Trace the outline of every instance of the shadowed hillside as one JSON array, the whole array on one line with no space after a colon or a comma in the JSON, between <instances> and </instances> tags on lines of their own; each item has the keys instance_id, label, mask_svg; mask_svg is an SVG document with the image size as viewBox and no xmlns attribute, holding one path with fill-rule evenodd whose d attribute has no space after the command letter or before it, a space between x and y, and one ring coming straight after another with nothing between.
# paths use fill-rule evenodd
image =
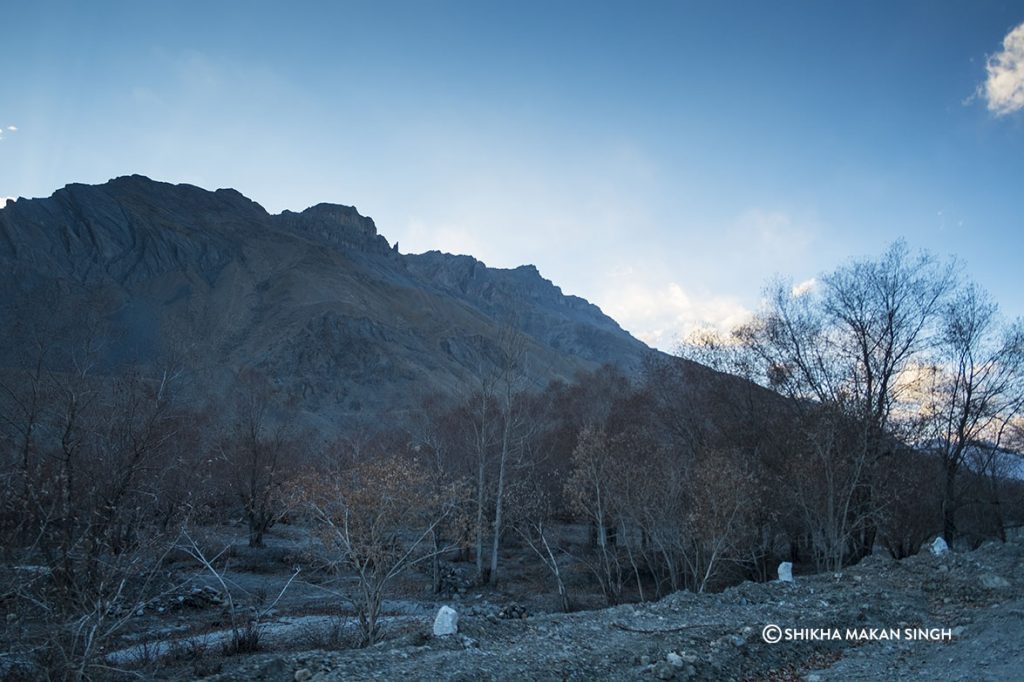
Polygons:
<instances>
[{"instance_id":1,"label":"shadowed hillside","mask_svg":"<svg viewBox=\"0 0 1024 682\"><path fill-rule=\"evenodd\" d=\"M527 335L530 383L538 388L555 378L571 378L577 371L608 363L634 374L650 350L586 300L564 294L530 265L509 270L490 268L471 257L434 253L402 255L378 233L372 220L345 206L320 204L302 211L273 215L232 189L212 191L130 175L98 186L71 184L45 199L19 200L0 210L0 292L4 301L5 351L25 346L30 337L57 337L66 361L86 347L96 348L99 366L110 369L133 363L158 364L187 356L189 366L200 366L204 392L216 395L241 368L255 368L271 378L285 394L298 396L310 422L322 424L414 405L423 393L469 387L493 367L501 328L517 328Z\"/></svg>"}]
</instances>

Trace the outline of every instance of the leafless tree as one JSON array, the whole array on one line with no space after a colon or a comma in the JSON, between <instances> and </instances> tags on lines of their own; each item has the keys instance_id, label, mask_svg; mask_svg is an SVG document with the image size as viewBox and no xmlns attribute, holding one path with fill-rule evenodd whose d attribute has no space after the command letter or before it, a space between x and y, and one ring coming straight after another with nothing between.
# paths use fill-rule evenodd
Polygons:
<instances>
[{"instance_id":1,"label":"leafless tree","mask_svg":"<svg viewBox=\"0 0 1024 682\"><path fill-rule=\"evenodd\" d=\"M934 341L942 308L958 282L955 264L939 262L927 254L912 255L904 243L896 242L880 258L856 260L821 278L820 285L809 291L798 291L785 282L776 282L768 289L765 306L750 323L740 326L721 347L741 358L732 362L747 369L749 377L789 398L788 438L807 462L791 457L788 468L793 502L802 506L806 529L816 544L822 564L833 568L870 550L875 534L875 518L881 503L876 494L877 475L884 459L894 454L914 423L900 408L908 397L909 387L904 378L915 369Z\"/></svg>"},{"instance_id":2,"label":"leafless tree","mask_svg":"<svg viewBox=\"0 0 1024 682\"><path fill-rule=\"evenodd\" d=\"M572 606L566 582L564 564L573 561L573 557L557 543L550 522L554 514L554 507L543 485L533 476L522 478L513 485L510 493L510 525L518 535L534 553L551 575L556 587L561 610L567 613L571 611Z\"/></svg>"},{"instance_id":3,"label":"leafless tree","mask_svg":"<svg viewBox=\"0 0 1024 682\"><path fill-rule=\"evenodd\" d=\"M160 562L174 541L157 508L163 469L174 459L183 418L171 395L176 376L169 371L150 378L134 370L115 377L92 375L90 362L73 363L71 371L39 370L38 364L20 385L5 384L5 396L21 407L9 412L5 453L15 455L16 468L6 471L5 547L30 569L4 588L5 597L14 601L20 614L47 623L46 642L20 642L36 649L39 661L52 677L82 679L105 667L102 648L122 629L137 607L153 596L160 586Z\"/></svg>"},{"instance_id":4,"label":"leafless tree","mask_svg":"<svg viewBox=\"0 0 1024 682\"><path fill-rule=\"evenodd\" d=\"M439 498L428 471L418 462L391 455L361 462L338 477L317 473L300 478L295 486L304 508L310 516L326 549L328 565L337 572L353 571L358 579L358 592L354 597L363 644L369 646L380 638L380 616L386 591L394 580L410 568L452 548L455 544L438 548L430 546L430 539L436 528L450 519L461 507L456 493L451 490L443 491Z\"/></svg>"},{"instance_id":5,"label":"leafless tree","mask_svg":"<svg viewBox=\"0 0 1024 682\"><path fill-rule=\"evenodd\" d=\"M436 515L443 516L445 508L456 502L464 507L458 513L446 515L445 522L436 525L431 532L431 567L432 591L436 594L442 592L442 578L441 561L444 549L454 543L464 546L470 535L471 529L467 526L471 516L465 508L472 497L470 472L466 469L464 459L459 456L461 416L458 410L451 406L451 401L441 396L433 396L425 400L421 410L409 425L411 450L423 464L433 488L432 499L437 506Z\"/></svg>"},{"instance_id":6,"label":"leafless tree","mask_svg":"<svg viewBox=\"0 0 1024 682\"><path fill-rule=\"evenodd\" d=\"M959 477L972 457L980 463L979 473L990 469L1001 447L1005 431L1021 413L1024 403L1024 326L1019 320L1008 327L1000 323L996 305L974 284L961 288L944 308L943 322L931 363L920 368L925 392L920 408L924 419L922 448L937 451L941 459L944 473L942 504L942 529L948 542L957 536L956 513L964 503Z\"/></svg>"},{"instance_id":7,"label":"leafless tree","mask_svg":"<svg viewBox=\"0 0 1024 682\"><path fill-rule=\"evenodd\" d=\"M278 521L285 510L282 505L281 491L287 468L296 457L297 441L294 433L290 433L286 416L280 412L284 406L275 401L275 394L267 378L255 372L246 372L240 376L236 387L234 419L227 433L218 446L218 460L221 465L222 475L231 488L232 493L241 504L248 531L249 547L263 547L265 533Z\"/></svg>"}]
</instances>

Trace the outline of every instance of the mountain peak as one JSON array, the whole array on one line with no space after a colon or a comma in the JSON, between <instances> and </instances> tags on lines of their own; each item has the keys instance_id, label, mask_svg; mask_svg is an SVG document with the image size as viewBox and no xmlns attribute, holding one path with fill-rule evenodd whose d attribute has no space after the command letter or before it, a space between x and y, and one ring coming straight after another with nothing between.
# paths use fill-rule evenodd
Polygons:
<instances>
[{"instance_id":1,"label":"mountain peak","mask_svg":"<svg viewBox=\"0 0 1024 682\"><path fill-rule=\"evenodd\" d=\"M319 203L308 208L299 213L287 210L271 218L287 229L329 244L351 248L379 255L384 255L392 251L388 241L378 234L374 221L370 217L362 216L354 206L326 203Z\"/></svg>"}]
</instances>

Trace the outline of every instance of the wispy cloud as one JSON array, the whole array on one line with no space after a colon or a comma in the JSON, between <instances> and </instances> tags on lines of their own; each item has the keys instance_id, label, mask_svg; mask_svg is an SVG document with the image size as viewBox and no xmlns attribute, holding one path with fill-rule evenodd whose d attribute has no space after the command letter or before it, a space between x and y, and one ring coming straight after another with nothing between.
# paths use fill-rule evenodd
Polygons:
<instances>
[{"instance_id":1,"label":"wispy cloud","mask_svg":"<svg viewBox=\"0 0 1024 682\"><path fill-rule=\"evenodd\" d=\"M979 90L986 101L988 110L999 116L1011 114L1024 109L1024 22L1009 31L1003 41L1003 49L988 58L986 66L987 78L984 84Z\"/></svg>"},{"instance_id":2,"label":"wispy cloud","mask_svg":"<svg viewBox=\"0 0 1024 682\"><path fill-rule=\"evenodd\" d=\"M9 125L5 127L0 126L0 142L5 138L5 134L11 134L17 132L18 130L17 126L13 125Z\"/></svg>"},{"instance_id":3,"label":"wispy cloud","mask_svg":"<svg viewBox=\"0 0 1024 682\"><path fill-rule=\"evenodd\" d=\"M19 129L17 127L13 125L9 125L8 127L7 125L7 130L11 132L15 132Z\"/></svg>"}]
</instances>

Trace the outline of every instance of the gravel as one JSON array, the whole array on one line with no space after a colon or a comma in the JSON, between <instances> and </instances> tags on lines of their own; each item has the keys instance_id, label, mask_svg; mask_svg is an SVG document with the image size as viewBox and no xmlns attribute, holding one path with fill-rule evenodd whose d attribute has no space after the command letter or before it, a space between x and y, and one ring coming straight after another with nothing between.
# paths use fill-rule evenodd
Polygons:
<instances>
[{"instance_id":1,"label":"gravel","mask_svg":"<svg viewBox=\"0 0 1024 682\"><path fill-rule=\"evenodd\" d=\"M253 679L320 682L350 680L592 680L596 679L753 680L819 680L929 679L933 682L960 680L1024 680L1024 544L1018 539L1005 544L989 543L973 552L932 555L927 551L900 562L876 554L840 573L798 577L794 583L744 583L717 594L676 593L654 603L567 614L531 614L527 617L496 618L460 612L458 637L431 638L431 618L412 619L405 632L368 649L263 654L225 659L219 672L205 679L227 682ZM771 623L783 628L839 632L840 638L766 643L761 630ZM939 639L847 639L846 629L868 634L894 631L933 632Z\"/></svg>"}]
</instances>

